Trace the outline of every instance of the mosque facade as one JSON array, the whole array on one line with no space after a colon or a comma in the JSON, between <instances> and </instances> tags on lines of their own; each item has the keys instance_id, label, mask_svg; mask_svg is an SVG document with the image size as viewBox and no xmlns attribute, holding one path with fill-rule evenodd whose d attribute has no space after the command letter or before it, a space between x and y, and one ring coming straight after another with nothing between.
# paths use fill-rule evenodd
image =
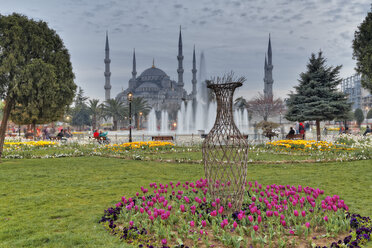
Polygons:
<instances>
[{"instance_id":1,"label":"mosque facade","mask_svg":"<svg viewBox=\"0 0 372 248\"><path fill-rule=\"evenodd\" d=\"M178 54L177 58L178 62L178 66L177 70L178 76L178 80L173 80L162 70L156 67L153 60L153 66L145 70L137 77L136 64L136 59L135 50L133 53L132 76L128 83L128 88L117 94L116 99L125 102L127 101L127 95L129 92L133 93L133 97L141 97L147 101L148 105L155 109L158 112L166 110L170 117L176 117L177 112L180 108L182 101L188 101L194 99L196 95L196 82L197 84L196 76L197 70L196 70L195 47L193 53L192 85L193 90L189 95L184 88L183 73L184 73L183 64L182 37L181 29L179 35L178 50ZM109 47L108 37L106 33L105 60L104 58L105 68L104 76L105 74L105 101L111 98L110 90L111 91L110 77L111 75L110 68Z\"/></svg>"}]
</instances>

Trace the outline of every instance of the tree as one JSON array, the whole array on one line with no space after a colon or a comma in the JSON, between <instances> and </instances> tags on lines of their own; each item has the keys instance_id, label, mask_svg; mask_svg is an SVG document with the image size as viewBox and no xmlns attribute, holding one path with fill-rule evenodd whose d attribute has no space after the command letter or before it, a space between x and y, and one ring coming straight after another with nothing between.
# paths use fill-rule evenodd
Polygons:
<instances>
[{"instance_id":1,"label":"tree","mask_svg":"<svg viewBox=\"0 0 372 248\"><path fill-rule=\"evenodd\" d=\"M246 100L246 99L243 98L243 97L240 97L236 98L234 103L234 107L238 109L242 109L247 108L248 104Z\"/></svg>"},{"instance_id":2,"label":"tree","mask_svg":"<svg viewBox=\"0 0 372 248\"><path fill-rule=\"evenodd\" d=\"M51 122L61 118L72 101L75 93L76 87L69 54L62 41L55 31L49 28L46 22L40 21L35 21L19 14L14 14L7 16L0 15L0 97L5 100L4 112L0 130L0 158L2 153L7 123L12 111L22 111L22 115L19 121L23 121L27 120L39 124Z\"/></svg>"},{"instance_id":3,"label":"tree","mask_svg":"<svg viewBox=\"0 0 372 248\"><path fill-rule=\"evenodd\" d=\"M283 101L279 98L274 98L273 96L269 97L265 97L263 94L259 93L259 95L252 100L247 102L248 108L248 109L251 113L262 117L264 121L267 121L269 117L271 117L277 115L282 111L283 111L284 107Z\"/></svg>"},{"instance_id":4,"label":"tree","mask_svg":"<svg viewBox=\"0 0 372 248\"><path fill-rule=\"evenodd\" d=\"M353 46L353 58L357 60L356 71L362 75L361 83L363 87L367 89L372 93L372 4L371 6L371 11L369 12L364 20L358 27L354 34L354 38L352 48Z\"/></svg>"},{"instance_id":5,"label":"tree","mask_svg":"<svg viewBox=\"0 0 372 248\"><path fill-rule=\"evenodd\" d=\"M113 130L117 130L117 122L122 119L126 116L128 115L127 109L125 108L123 102L122 102L117 99L108 99L105 104L103 110L105 118L106 117L112 117L113 119L113 123L114 125Z\"/></svg>"},{"instance_id":6,"label":"tree","mask_svg":"<svg viewBox=\"0 0 372 248\"><path fill-rule=\"evenodd\" d=\"M345 94L337 90L337 86L343 81L339 77L339 72L342 66L329 67L325 64L327 60L322 56L322 52L320 51L317 57L313 52L307 65L307 71L300 74L299 85L295 87L295 92L290 94L287 105L288 109L285 118L291 121L316 121L317 135L317 140L320 141L320 121L329 120L346 117L351 108L351 104L347 102L347 98Z\"/></svg>"},{"instance_id":7,"label":"tree","mask_svg":"<svg viewBox=\"0 0 372 248\"><path fill-rule=\"evenodd\" d=\"M132 108L131 113L134 117L136 125L136 128L139 129L139 122L140 114L141 112L143 116L147 116L151 109L151 107L150 107L145 99L141 97L135 97L137 98L133 98L131 106Z\"/></svg>"},{"instance_id":8,"label":"tree","mask_svg":"<svg viewBox=\"0 0 372 248\"><path fill-rule=\"evenodd\" d=\"M366 119L372 119L372 109L370 109L367 114L366 117Z\"/></svg>"},{"instance_id":9,"label":"tree","mask_svg":"<svg viewBox=\"0 0 372 248\"><path fill-rule=\"evenodd\" d=\"M256 128L261 128L266 138L267 136L270 140L275 136L279 136L272 130L280 126L279 124L273 122L263 121L262 121L257 124L256 123Z\"/></svg>"},{"instance_id":10,"label":"tree","mask_svg":"<svg viewBox=\"0 0 372 248\"><path fill-rule=\"evenodd\" d=\"M97 99L91 99L93 100L89 100L88 109L91 116L92 124L92 129L95 130L97 126L97 118L98 118L102 115L103 111L103 105L101 104L99 104L99 100Z\"/></svg>"},{"instance_id":11,"label":"tree","mask_svg":"<svg viewBox=\"0 0 372 248\"><path fill-rule=\"evenodd\" d=\"M362 123L364 119L364 115L362 110L359 108L357 108L354 113L354 117L360 129L361 123Z\"/></svg>"},{"instance_id":12,"label":"tree","mask_svg":"<svg viewBox=\"0 0 372 248\"><path fill-rule=\"evenodd\" d=\"M75 106L71 109L72 119L71 124L75 126L79 126L80 131L84 125L89 125L91 124L90 113L89 109L85 102L85 101L89 98L84 96L84 92L82 88L80 86L78 92L76 95L74 101Z\"/></svg>"},{"instance_id":13,"label":"tree","mask_svg":"<svg viewBox=\"0 0 372 248\"><path fill-rule=\"evenodd\" d=\"M56 120L61 117L64 113L55 116L55 109L53 106L54 102L49 100L54 98L57 93L54 89L57 85L55 78L56 78L53 66L44 62L40 59L36 59L26 65L24 70L20 77L22 84L19 85L19 91L17 95L17 104L10 114L10 119L18 125L31 124L35 132L36 124L41 124Z\"/></svg>"}]
</instances>

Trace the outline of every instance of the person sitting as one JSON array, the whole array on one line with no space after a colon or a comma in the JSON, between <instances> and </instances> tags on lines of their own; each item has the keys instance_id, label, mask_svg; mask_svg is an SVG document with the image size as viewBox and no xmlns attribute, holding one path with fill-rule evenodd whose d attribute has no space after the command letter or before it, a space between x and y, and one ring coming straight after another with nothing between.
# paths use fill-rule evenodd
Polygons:
<instances>
[{"instance_id":1,"label":"person sitting","mask_svg":"<svg viewBox=\"0 0 372 248\"><path fill-rule=\"evenodd\" d=\"M294 135L295 133L295 129L294 131L293 127L290 127L290 130L287 136Z\"/></svg>"},{"instance_id":2,"label":"person sitting","mask_svg":"<svg viewBox=\"0 0 372 248\"><path fill-rule=\"evenodd\" d=\"M97 139L99 138L99 134L101 134L97 131L99 130L95 130L93 134L93 137Z\"/></svg>"},{"instance_id":3,"label":"person sitting","mask_svg":"<svg viewBox=\"0 0 372 248\"><path fill-rule=\"evenodd\" d=\"M62 140L62 139L64 136L64 131L62 128L61 130L57 135L57 139Z\"/></svg>"},{"instance_id":4,"label":"person sitting","mask_svg":"<svg viewBox=\"0 0 372 248\"><path fill-rule=\"evenodd\" d=\"M108 132L104 132L100 131L99 136L100 137L104 138L102 139L107 139L107 136Z\"/></svg>"},{"instance_id":5,"label":"person sitting","mask_svg":"<svg viewBox=\"0 0 372 248\"><path fill-rule=\"evenodd\" d=\"M369 133L372 133L372 131L370 127L368 126L367 125L366 130L363 135L364 136L365 136Z\"/></svg>"}]
</instances>

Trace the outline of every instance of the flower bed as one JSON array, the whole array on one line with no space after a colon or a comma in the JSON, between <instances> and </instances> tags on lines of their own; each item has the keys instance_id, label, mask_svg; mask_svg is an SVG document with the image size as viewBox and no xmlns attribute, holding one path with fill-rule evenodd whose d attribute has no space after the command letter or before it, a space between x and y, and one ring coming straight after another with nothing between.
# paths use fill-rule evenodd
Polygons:
<instances>
[{"instance_id":1,"label":"flower bed","mask_svg":"<svg viewBox=\"0 0 372 248\"><path fill-rule=\"evenodd\" d=\"M15 150L28 149L46 147L53 147L57 146L58 143L57 142L45 141L25 141L23 142L4 142L4 150L10 150L14 151Z\"/></svg>"},{"instance_id":2,"label":"flower bed","mask_svg":"<svg viewBox=\"0 0 372 248\"><path fill-rule=\"evenodd\" d=\"M101 149L103 150L116 151L125 151L129 150L138 149L146 150L154 148L159 149L169 149L174 146L174 144L170 142L158 141L148 141L146 142L131 142L120 144L114 144L106 145Z\"/></svg>"},{"instance_id":3,"label":"flower bed","mask_svg":"<svg viewBox=\"0 0 372 248\"><path fill-rule=\"evenodd\" d=\"M334 143L325 141L305 140L276 140L278 141L267 142L266 145L272 148L274 148L274 150L294 150L308 152L316 150L321 151L330 151L345 150L347 151L354 150L354 148L347 147L345 144Z\"/></svg>"},{"instance_id":4,"label":"flower bed","mask_svg":"<svg viewBox=\"0 0 372 248\"><path fill-rule=\"evenodd\" d=\"M212 199L208 193L208 185L206 179L201 179L195 182L161 184L151 183L149 189L141 186L141 193L137 192L135 197L124 197L114 207L106 210L100 222L113 234L118 236L124 241L139 247L220 247L224 246L231 247L270 246L275 247L288 247L325 245L334 242L331 247L340 247L344 244L360 245L369 240L372 227L370 219L354 215L350 216L347 212L348 207L339 196L324 196L324 191L310 187L283 185L269 185L265 187L257 183L247 183L243 206L240 211L232 211L231 204L222 207L219 199ZM354 230L348 233L351 227Z\"/></svg>"}]
</instances>

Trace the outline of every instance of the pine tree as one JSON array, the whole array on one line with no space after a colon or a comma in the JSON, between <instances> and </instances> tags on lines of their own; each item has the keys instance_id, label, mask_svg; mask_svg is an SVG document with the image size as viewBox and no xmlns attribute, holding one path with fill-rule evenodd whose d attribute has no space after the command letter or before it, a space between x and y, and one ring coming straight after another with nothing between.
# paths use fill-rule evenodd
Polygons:
<instances>
[{"instance_id":1,"label":"pine tree","mask_svg":"<svg viewBox=\"0 0 372 248\"><path fill-rule=\"evenodd\" d=\"M331 67L326 65L326 59L322 56L322 52L320 51L317 56L313 53L311 56L307 65L307 71L300 74L299 85L295 87L295 92L293 92L289 95L288 106L288 110L285 117L291 121L316 121L317 135L317 140L320 141L320 121L331 120L346 117L351 108L351 104L347 102L347 99L345 94L337 90L337 86L343 81L339 77L339 72L342 66Z\"/></svg>"},{"instance_id":2,"label":"pine tree","mask_svg":"<svg viewBox=\"0 0 372 248\"><path fill-rule=\"evenodd\" d=\"M364 118L364 116L363 111L359 108L357 108L354 113L354 117L359 127L360 127L362 122L363 122Z\"/></svg>"}]
</instances>

